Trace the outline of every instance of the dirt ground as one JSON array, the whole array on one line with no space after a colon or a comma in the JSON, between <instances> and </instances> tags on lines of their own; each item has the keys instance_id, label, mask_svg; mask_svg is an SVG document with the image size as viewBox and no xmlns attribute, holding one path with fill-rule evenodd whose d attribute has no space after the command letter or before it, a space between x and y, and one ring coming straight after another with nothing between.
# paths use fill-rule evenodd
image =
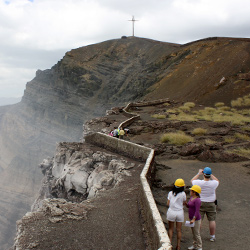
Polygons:
<instances>
[{"instance_id":1,"label":"dirt ground","mask_svg":"<svg viewBox=\"0 0 250 250\"><path fill-rule=\"evenodd\" d=\"M217 222L216 241L211 243L209 240L209 232L207 219L204 219L202 226L201 234L203 243L203 249L208 250L233 250L240 249L245 250L250 249L249 231L250 211L250 198L249 185L250 175L249 162L237 163L207 163L196 161L172 160L166 160L163 156L156 159L159 163L164 164L168 168L161 167L157 172L156 178L158 178L168 185L172 184L177 178L184 178L186 185L191 185L190 181L193 176L197 173L199 168L203 168L207 166L211 167L215 176L219 179L220 183L219 187L217 188L218 210L216 222ZM192 234L190 228L183 226L183 234L181 248L184 249L192 245ZM159 197L164 202L162 195L166 198L168 191L167 190L159 192L155 192L156 201ZM164 220L165 220L166 207L158 205L160 210ZM185 220L188 219L188 210L185 208ZM173 242L173 246L176 247L176 235L174 235Z\"/></svg>"}]
</instances>

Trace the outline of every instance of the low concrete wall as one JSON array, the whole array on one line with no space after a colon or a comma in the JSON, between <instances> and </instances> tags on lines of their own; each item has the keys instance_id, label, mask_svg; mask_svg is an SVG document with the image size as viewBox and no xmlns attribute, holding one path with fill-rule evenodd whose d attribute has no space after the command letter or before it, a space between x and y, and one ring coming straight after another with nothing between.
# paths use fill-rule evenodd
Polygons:
<instances>
[{"instance_id":1,"label":"low concrete wall","mask_svg":"<svg viewBox=\"0 0 250 250\"><path fill-rule=\"evenodd\" d=\"M94 144L101 147L128 157L142 161L146 161L149 153L150 153L150 149L146 147L136 144L123 140L98 132L86 136L84 140L88 143Z\"/></svg>"},{"instance_id":2,"label":"low concrete wall","mask_svg":"<svg viewBox=\"0 0 250 250\"><path fill-rule=\"evenodd\" d=\"M145 220L145 225L148 233L150 246L152 250L171 250L172 248L166 229L154 199L148 180L150 180L154 171L154 151L153 149L123 140L98 132L86 136L85 141L89 143L94 144L117 153L142 161L146 161L145 165L140 176L141 189L140 194L140 202ZM133 121L140 119L139 115L128 112L130 107L155 105L167 102L169 99L164 99L155 101L139 103L129 103L124 109L126 116L130 118L120 124L119 127L126 127L133 123Z\"/></svg>"},{"instance_id":3,"label":"low concrete wall","mask_svg":"<svg viewBox=\"0 0 250 250\"><path fill-rule=\"evenodd\" d=\"M166 229L156 204L149 184L147 177L153 171L154 161L154 151L152 148L148 157L142 172L140 176L141 186L141 190L140 201L143 209L147 231L150 238L150 244L152 249L166 250L170 250L172 249L170 240L167 233Z\"/></svg>"},{"instance_id":4,"label":"low concrete wall","mask_svg":"<svg viewBox=\"0 0 250 250\"><path fill-rule=\"evenodd\" d=\"M168 250L172 249L170 241L165 227L155 202L147 177L148 176L150 177L153 171L154 161L154 150L140 145L123 140L98 132L99 133L94 133L85 137L85 142L93 144L99 146L122 155L128 156L131 158L137 159L142 161L146 161L145 165L142 172L140 176L141 187L140 196L140 203L143 210L143 214L145 218L145 224L150 240L151 249L156 250L154 249Z\"/></svg>"}]
</instances>

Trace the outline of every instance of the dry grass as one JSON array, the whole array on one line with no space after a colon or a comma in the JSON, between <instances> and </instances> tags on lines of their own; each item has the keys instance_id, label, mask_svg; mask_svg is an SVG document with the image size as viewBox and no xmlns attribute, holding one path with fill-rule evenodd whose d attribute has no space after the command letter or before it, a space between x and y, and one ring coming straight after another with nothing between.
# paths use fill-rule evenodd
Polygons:
<instances>
[{"instance_id":1,"label":"dry grass","mask_svg":"<svg viewBox=\"0 0 250 250\"><path fill-rule=\"evenodd\" d=\"M231 106L234 107L250 106L250 95L246 95L246 96L235 99L237 100L232 100L231 102Z\"/></svg>"},{"instance_id":2,"label":"dry grass","mask_svg":"<svg viewBox=\"0 0 250 250\"><path fill-rule=\"evenodd\" d=\"M178 114L180 111L177 109L169 109L166 111L170 114Z\"/></svg>"},{"instance_id":3,"label":"dry grass","mask_svg":"<svg viewBox=\"0 0 250 250\"><path fill-rule=\"evenodd\" d=\"M234 143L236 139L232 137L225 137L224 140L226 143Z\"/></svg>"},{"instance_id":4,"label":"dry grass","mask_svg":"<svg viewBox=\"0 0 250 250\"><path fill-rule=\"evenodd\" d=\"M206 139L205 142L205 144L209 145L213 145L217 143L216 141L210 139Z\"/></svg>"},{"instance_id":5,"label":"dry grass","mask_svg":"<svg viewBox=\"0 0 250 250\"><path fill-rule=\"evenodd\" d=\"M155 114L150 117L152 117L158 119L165 119L166 117L166 115L160 114Z\"/></svg>"},{"instance_id":6,"label":"dry grass","mask_svg":"<svg viewBox=\"0 0 250 250\"><path fill-rule=\"evenodd\" d=\"M192 132L193 135L200 135L198 136L202 135L205 135L207 133L207 129L201 128L195 128Z\"/></svg>"},{"instance_id":7,"label":"dry grass","mask_svg":"<svg viewBox=\"0 0 250 250\"><path fill-rule=\"evenodd\" d=\"M176 145L183 145L189 142L193 142L195 140L190 136L189 136L182 132L175 133L171 132L173 133L168 133L164 134L161 138L161 142L164 143L168 143Z\"/></svg>"},{"instance_id":8,"label":"dry grass","mask_svg":"<svg viewBox=\"0 0 250 250\"><path fill-rule=\"evenodd\" d=\"M250 110L248 109L239 110L225 106L223 102L219 102L214 105L218 108L209 107L205 107L204 109L193 111L191 109L195 104L191 102L188 102L178 108L168 110L170 120L187 121L199 121L199 120L216 122L219 123L228 122L235 126L242 126L247 125L250 121ZM250 103L250 95L243 98L238 98L237 100L242 103L246 104Z\"/></svg>"},{"instance_id":9,"label":"dry grass","mask_svg":"<svg viewBox=\"0 0 250 250\"><path fill-rule=\"evenodd\" d=\"M190 108L194 108L195 107L195 103L193 102L187 102L183 105Z\"/></svg>"},{"instance_id":10,"label":"dry grass","mask_svg":"<svg viewBox=\"0 0 250 250\"><path fill-rule=\"evenodd\" d=\"M184 112L189 112L190 111L190 107L186 106L180 106L179 109L180 110Z\"/></svg>"},{"instance_id":11,"label":"dry grass","mask_svg":"<svg viewBox=\"0 0 250 250\"><path fill-rule=\"evenodd\" d=\"M250 127L249 126L246 126L241 128L243 131L250 131Z\"/></svg>"},{"instance_id":12,"label":"dry grass","mask_svg":"<svg viewBox=\"0 0 250 250\"><path fill-rule=\"evenodd\" d=\"M217 104L216 102L214 106L217 107L221 107L225 105L223 102L217 102Z\"/></svg>"},{"instance_id":13,"label":"dry grass","mask_svg":"<svg viewBox=\"0 0 250 250\"><path fill-rule=\"evenodd\" d=\"M237 155L245 157L250 158L250 149L247 149L242 147L238 147L238 148L231 150L227 150L226 152L230 154L235 153L233 154L237 154Z\"/></svg>"},{"instance_id":14,"label":"dry grass","mask_svg":"<svg viewBox=\"0 0 250 250\"><path fill-rule=\"evenodd\" d=\"M230 107L226 106L220 106L217 108L217 112L229 111L232 109Z\"/></svg>"},{"instance_id":15,"label":"dry grass","mask_svg":"<svg viewBox=\"0 0 250 250\"><path fill-rule=\"evenodd\" d=\"M205 110L204 108L203 113L208 114L212 114L216 112L216 109L211 107L205 107Z\"/></svg>"},{"instance_id":16,"label":"dry grass","mask_svg":"<svg viewBox=\"0 0 250 250\"><path fill-rule=\"evenodd\" d=\"M249 141L250 139L250 137L249 136L245 134L235 133L235 137L244 141Z\"/></svg>"}]
</instances>

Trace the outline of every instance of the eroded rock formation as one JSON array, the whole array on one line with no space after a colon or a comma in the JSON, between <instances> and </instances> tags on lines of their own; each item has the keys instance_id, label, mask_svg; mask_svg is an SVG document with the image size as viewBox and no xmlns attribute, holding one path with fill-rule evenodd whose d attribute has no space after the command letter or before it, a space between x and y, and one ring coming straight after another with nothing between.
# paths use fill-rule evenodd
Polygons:
<instances>
[{"instance_id":1,"label":"eroded rock formation","mask_svg":"<svg viewBox=\"0 0 250 250\"><path fill-rule=\"evenodd\" d=\"M62 198L74 202L80 202L95 197L99 192L117 186L122 180L124 175L130 175L128 169L135 167L134 163L126 161L115 155L101 151L94 147L84 143L60 143L57 148L55 155L51 158L44 159L40 166L41 169L44 174L42 185L39 196L34 203L31 210L35 211L42 207L44 199L51 198Z\"/></svg>"}]
</instances>

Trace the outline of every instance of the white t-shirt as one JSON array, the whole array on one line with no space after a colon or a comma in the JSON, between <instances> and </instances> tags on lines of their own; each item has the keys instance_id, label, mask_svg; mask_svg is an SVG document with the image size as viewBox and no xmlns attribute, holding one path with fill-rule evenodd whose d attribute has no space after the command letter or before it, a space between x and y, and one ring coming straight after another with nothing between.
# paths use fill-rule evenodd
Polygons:
<instances>
[{"instance_id":1,"label":"white t-shirt","mask_svg":"<svg viewBox=\"0 0 250 250\"><path fill-rule=\"evenodd\" d=\"M176 211L184 210L183 209L183 202L186 201L186 193L184 191L179 193L175 196L174 195L172 191L168 193L168 200L170 200L169 209Z\"/></svg>"},{"instance_id":2,"label":"white t-shirt","mask_svg":"<svg viewBox=\"0 0 250 250\"><path fill-rule=\"evenodd\" d=\"M192 185L197 185L201 187L201 191L200 198L202 202L214 202L216 199L216 195L215 191L219 184L220 183L216 180L211 180L207 181L201 180L193 180L192 183Z\"/></svg>"}]
</instances>

